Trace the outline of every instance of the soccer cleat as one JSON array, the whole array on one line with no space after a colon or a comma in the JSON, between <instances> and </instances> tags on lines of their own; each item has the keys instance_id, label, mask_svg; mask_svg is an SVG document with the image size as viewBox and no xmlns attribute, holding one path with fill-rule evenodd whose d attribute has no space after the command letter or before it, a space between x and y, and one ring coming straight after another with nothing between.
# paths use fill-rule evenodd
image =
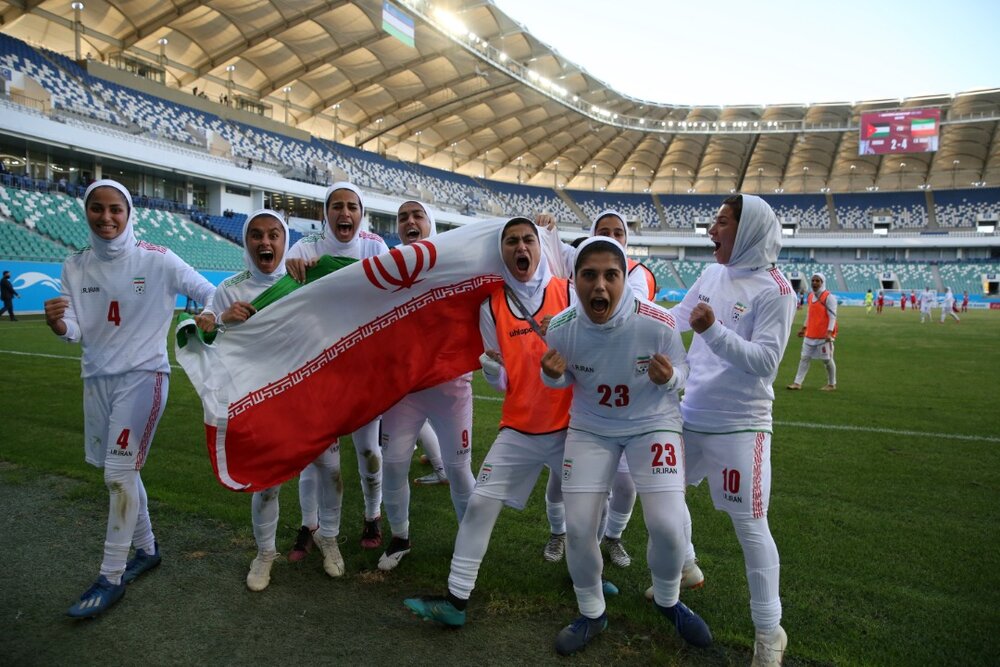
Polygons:
<instances>
[{"instance_id":1,"label":"soccer cleat","mask_svg":"<svg viewBox=\"0 0 1000 667\"><path fill-rule=\"evenodd\" d=\"M608 624L607 612L603 612L599 618L592 619L582 615L572 623L561 630L556 637L555 648L558 654L566 656L579 652L595 637L606 629Z\"/></svg>"},{"instance_id":2,"label":"soccer cleat","mask_svg":"<svg viewBox=\"0 0 1000 667\"><path fill-rule=\"evenodd\" d=\"M381 516L370 520L366 518L364 522L361 540L361 547L367 549L375 549L381 546L382 538L380 524Z\"/></svg>"},{"instance_id":3,"label":"soccer cleat","mask_svg":"<svg viewBox=\"0 0 1000 667\"><path fill-rule=\"evenodd\" d=\"M314 540L315 544L322 554L324 558L323 563L324 570L330 577L339 577L343 575L345 571L345 566L343 558L340 552L336 535L332 537L327 537L320 535L315 535Z\"/></svg>"},{"instance_id":4,"label":"soccer cleat","mask_svg":"<svg viewBox=\"0 0 1000 667\"><path fill-rule=\"evenodd\" d=\"M117 602L123 597L126 587L124 583L116 585L111 583L104 575L100 575L92 586L84 592L76 603L69 608L67 615L74 618L90 618L98 616Z\"/></svg>"},{"instance_id":5,"label":"soccer cleat","mask_svg":"<svg viewBox=\"0 0 1000 667\"><path fill-rule=\"evenodd\" d=\"M552 562L557 562L563 559L565 552L566 533L557 534L552 533L543 550L543 557L545 561Z\"/></svg>"},{"instance_id":6,"label":"soccer cleat","mask_svg":"<svg viewBox=\"0 0 1000 667\"><path fill-rule=\"evenodd\" d=\"M314 546L314 538L313 536L314 530L306 526L301 526L297 534L294 545L288 555L287 559L291 562L297 562L305 559Z\"/></svg>"},{"instance_id":7,"label":"soccer cleat","mask_svg":"<svg viewBox=\"0 0 1000 667\"><path fill-rule=\"evenodd\" d=\"M787 644L787 635L779 624L771 633L756 632L754 646L754 652L751 667L780 667Z\"/></svg>"},{"instance_id":8,"label":"soccer cleat","mask_svg":"<svg viewBox=\"0 0 1000 667\"><path fill-rule=\"evenodd\" d=\"M609 558L614 565L620 568L624 568L630 566L631 562L631 557L627 552L620 538L611 538L605 537L604 542Z\"/></svg>"},{"instance_id":9,"label":"soccer cleat","mask_svg":"<svg viewBox=\"0 0 1000 667\"><path fill-rule=\"evenodd\" d=\"M422 486L439 485L449 485L449 481L444 471L433 471L428 474L413 480L413 484Z\"/></svg>"},{"instance_id":10,"label":"soccer cleat","mask_svg":"<svg viewBox=\"0 0 1000 667\"><path fill-rule=\"evenodd\" d=\"M664 607L654 603L655 608L673 623L679 635L688 643L699 648L706 648L712 645L712 637L709 627L702 618L679 601L673 607Z\"/></svg>"},{"instance_id":11,"label":"soccer cleat","mask_svg":"<svg viewBox=\"0 0 1000 667\"><path fill-rule=\"evenodd\" d=\"M405 556L411 551L411 544L408 538L399 538L394 536L391 540L388 548L379 559L378 569L387 572L395 569L404 556Z\"/></svg>"},{"instance_id":12,"label":"soccer cleat","mask_svg":"<svg viewBox=\"0 0 1000 667\"><path fill-rule=\"evenodd\" d=\"M248 589L255 592L262 591L268 587L270 580L270 573L273 562L277 555L276 551L267 553L259 553L254 559L251 564L250 570L246 578L246 584Z\"/></svg>"},{"instance_id":13,"label":"soccer cleat","mask_svg":"<svg viewBox=\"0 0 1000 667\"><path fill-rule=\"evenodd\" d=\"M158 543L154 542L154 549L153 553L147 553L145 550L137 548L134 557L127 562L125 571L122 580L122 584L129 584L144 573L158 566L161 562L161 558L158 547Z\"/></svg>"},{"instance_id":14,"label":"soccer cleat","mask_svg":"<svg viewBox=\"0 0 1000 667\"><path fill-rule=\"evenodd\" d=\"M466 620L466 611L458 609L444 597L436 596L426 596L417 598L411 598L404 600L404 605L416 615L424 620L430 620L451 627L460 627L464 625Z\"/></svg>"},{"instance_id":15,"label":"soccer cleat","mask_svg":"<svg viewBox=\"0 0 1000 667\"><path fill-rule=\"evenodd\" d=\"M785 389L792 390L801 390L801 385L793 382L793 383L788 385Z\"/></svg>"},{"instance_id":16,"label":"soccer cleat","mask_svg":"<svg viewBox=\"0 0 1000 667\"><path fill-rule=\"evenodd\" d=\"M681 590L693 590L701 588L705 585L705 576L695 560L689 564L685 563L682 569L680 584ZM654 598L654 594L653 587L651 586L645 590L645 599L652 601Z\"/></svg>"},{"instance_id":17,"label":"soccer cleat","mask_svg":"<svg viewBox=\"0 0 1000 667\"><path fill-rule=\"evenodd\" d=\"M820 391L825 391L829 392L832 391L836 391L836 385L835 385L828 384L820 388Z\"/></svg>"}]
</instances>

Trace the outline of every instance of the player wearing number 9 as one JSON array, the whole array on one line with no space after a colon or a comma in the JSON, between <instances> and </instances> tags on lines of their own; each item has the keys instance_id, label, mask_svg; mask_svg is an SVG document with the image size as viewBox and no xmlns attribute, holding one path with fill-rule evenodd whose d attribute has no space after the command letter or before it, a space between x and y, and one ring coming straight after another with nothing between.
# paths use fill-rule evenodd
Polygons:
<instances>
[{"instance_id":1,"label":"player wearing number 9","mask_svg":"<svg viewBox=\"0 0 1000 667\"><path fill-rule=\"evenodd\" d=\"M636 296L627 281L625 251L615 240L605 237L590 237L579 248L575 263L575 287L578 301L551 320L547 335L549 349L542 360L542 381L551 388L574 387L563 470L567 531L567 558L581 617L558 633L555 649L563 655L581 650L608 622L601 581L602 561L597 536L600 513L623 452L642 502L644 519L649 532L648 562L654 583L655 607L673 622L684 640L700 648L711 644L711 634L705 622L679 602L680 579L687 540L684 533L685 499L684 461L679 396L689 374L684 345L671 317L660 307Z\"/></svg>"},{"instance_id":2,"label":"player wearing number 9","mask_svg":"<svg viewBox=\"0 0 1000 667\"><path fill-rule=\"evenodd\" d=\"M82 345L82 374L84 386L85 461L103 470L110 497L109 517L99 578L66 613L77 618L97 616L119 600L125 591L125 584L161 562L147 509L147 498L140 474L167 397L170 369L165 345L178 293L207 304L214 292L214 286L170 250L137 240L133 229L135 213L128 190L114 180L98 180L85 191L84 206L90 233L90 246L66 259L62 270L62 295L45 302L46 323L59 338ZM131 544L137 548L134 558L126 562Z\"/></svg>"},{"instance_id":3,"label":"player wearing number 9","mask_svg":"<svg viewBox=\"0 0 1000 667\"><path fill-rule=\"evenodd\" d=\"M779 555L767 522L771 476L770 453L772 422L773 383L788 340L797 301L793 289L775 265L781 245L780 226L770 206L757 196L737 195L725 199L708 233L715 246L716 263L707 266L680 304L670 311L681 330L695 330L688 354L691 370L682 405L689 483L696 484L707 478L715 507L729 514L743 550L750 595L751 616L756 630L754 665L780 665L788 639L780 625ZM694 548L689 546L687 560L694 563Z\"/></svg>"}]
</instances>

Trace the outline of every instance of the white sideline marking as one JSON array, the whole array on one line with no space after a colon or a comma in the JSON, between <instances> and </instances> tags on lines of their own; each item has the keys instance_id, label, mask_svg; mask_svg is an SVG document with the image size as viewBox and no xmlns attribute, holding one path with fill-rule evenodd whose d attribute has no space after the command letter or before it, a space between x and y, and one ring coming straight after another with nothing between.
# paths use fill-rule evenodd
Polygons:
<instances>
[{"instance_id":1,"label":"white sideline marking","mask_svg":"<svg viewBox=\"0 0 1000 667\"><path fill-rule=\"evenodd\" d=\"M990 436L969 435L949 433L935 433L875 427L867 427L838 424L822 424L802 422L773 421L776 426L822 430L848 431L908 436L970 441L996 442L1000 443L1000 437ZM79 361L80 357L76 356L26 352L0 349L0 353L7 354ZM486 401L502 402L503 396L474 395L474 399ZM179 365L171 364L171 368L180 369Z\"/></svg>"}]
</instances>

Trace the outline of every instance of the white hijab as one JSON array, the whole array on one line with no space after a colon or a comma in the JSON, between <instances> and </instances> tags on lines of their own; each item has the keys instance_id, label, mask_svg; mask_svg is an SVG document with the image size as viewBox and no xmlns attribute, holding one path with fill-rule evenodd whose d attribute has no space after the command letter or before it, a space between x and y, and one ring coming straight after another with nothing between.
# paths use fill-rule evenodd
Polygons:
<instances>
[{"instance_id":1,"label":"white hijab","mask_svg":"<svg viewBox=\"0 0 1000 667\"><path fill-rule=\"evenodd\" d=\"M135 211L130 194L124 186L118 182L110 179L102 179L94 182L86 189L83 200L86 216L87 203L93 191L101 187L112 187L123 195L128 209L128 215L125 228L115 239L107 240L100 237L88 226L90 237L90 246L101 261L111 261L125 255L129 249L134 248L137 241L134 232Z\"/></svg>"},{"instance_id":2,"label":"white hijab","mask_svg":"<svg viewBox=\"0 0 1000 667\"><path fill-rule=\"evenodd\" d=\"M244 261L248 270L255 279L264 285L271 286L286 274L285 261L289 246L289 230L287 224L281 215L275 211L268 209L260 209L250 214L244 223L242 231ZM269 216L278 220L284 231L284 248L281 260L277 268L269 274L261 271L257 266L249 252L246 241L247 233L251 222L256 218L263 216Z\"/></svg>"},{"instance_id":3,"label":"white hijab","mask_svg":"<svg viewBox=\"0 0 1000 667\"><path fill-rule=\"evenodd\" d=\"M593 322L588 316L578 295L575 306L580 320L583 325L602 330L608 330L620 326L625 320L630 312L635 300L634 292L627 278L627 274L622 274L623 289L618 302L615 306L615 310L606 322L599 324ZM614 238L602 236L592 236L581 243L578 248L574 268L574 279L579 266L579 260L585 248L595 244L606 243L608 245L602 249L612 250L619 254L627 270L627 259L625 250Z\"/></svg>"},{"instance_id":4,"label":"white hijab","mask_svg":"<svg viewBox=\"0 0 1000 667\"><path fill-rule=\"evenodd\" d=\"M761 198L753 195L742 194L742 210L732 253L729 261L726 266L732 269L746 269L753 270L768 267L776 262L781 246L780 225L771 207Z\"/></svg>"},{"instance_id":5,"label":"white hijab","mask_svg":"<svg viewBox=\"0 0 1000 667\"><path fill-rule=\"evenodd\" d=\"M598 222L605 217L610 216L616 217L621 221L625 234L625 241L624 246L627 246L629 230L624 216L616 210L612 209L608 209L600 212L593 220L590 229L590 236L593 237L595 235Z\"/></svg>"},{"instance_id":6,"label":"white hijab","mask_svg":"<svg viewBox=\"0 0 1000 667\"><path fill-rule=\"evenodd\" d=\"M412 203L419 205L424 211L429 224L430 230L427 238L435 236L437 233L435 217L432 208L420 200L411 199L403 202L400 206L400 209L403 204Z\"/></svg>"},{"instance_id":7,"label":"white hijab","mask_svg":"<svg viewBox=\"0 0 1000 667\"><path fill-rule=\"evenodd\" d=\"M331 250L328 254L352 257L357 256L358 234L363 226L365 211L364 198L359 188L350 182L342 181L333 183L328 187L324 198L323 221L324 236L327 240L326 246ZM327 216L327 212L331 196L335 191L343 189L349 190L357 195L361 211L361 220L358 225L351 240L346 243L339 241L334 234Z\"/></svg>"},{"instance_id":8,"label":"white hijab","mask_svg":"<svg viewBox=\"0 0 1000 667\"><path fill-rule=\"evenodd\" d=\"M536 225L529 218L519 217L514 217L509 219L501 231L499 237L499 248L502 254L504 231L513 224L526 224L531 226L539 240L538 250L539 262L534 273L527 283L522 282L516 279L507 267L505 263L501 262L500 269L501 275L508 286L530 312L521 314L526 315L535 313L541 306L544 296L544 291L552 276L546 256L541 247L541 236Z\"/></svg>"},{"instance_id":9,"label":"white hijab","mask_svg":"<svg viewBox=\"0 0 1000 667\"><path fill-rule=\"evenodd\" d=\"M821 284L819 288L812 291L818 296L824 291L825 287L826 280L824 274L820 272L812 273L811 279L813 277L819 277L821 281Z\"/></svg>"}]
</instances>

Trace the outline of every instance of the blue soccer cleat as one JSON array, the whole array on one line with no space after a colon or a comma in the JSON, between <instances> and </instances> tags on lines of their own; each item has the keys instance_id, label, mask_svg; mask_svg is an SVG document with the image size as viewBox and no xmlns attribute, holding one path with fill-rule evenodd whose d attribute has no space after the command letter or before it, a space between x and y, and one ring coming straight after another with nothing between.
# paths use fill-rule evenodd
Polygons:
<instances>
[{"instance_id":1,"label":"blue soccer cleat","mask_svg":"<svg viewBox=\"0 0 1000 667\"><path fill-rule=\"evenodd\" d=\"M430 620L451 627L460 627L464 625L466 620L466 611L458 609L444 597L436 596L426 596L418 598L411 598L404 600L404 605L416 615L425 620Z\"/></svg>"},{"instance_id":2,"label":"blue soccer cleat","mask_svg":"<svg viewBox=\"0 0 1000 667\"><path fill-rule=\"evenodd\" d=\"M656 609L673 623L682 639L694 646L700 648L706 648L712 645L712 637L709 627L702 618L679 601L673 607L664 607L654 602Z\"/></svg>"},{"instance_id":3,"label":"blue soccer cleat","mask_svg":"<svg viewBox=\"0 0 1000 667\"><path fill-rule=\"evenodd\" d=\"M122 584L129 584L144 573L158 566L162 560L159 552L158 543L154 542L154 549L153 553L148 553L142 549L136 549L135 554L132 559L127 562L125 571L122 580Z\"/></svg>"},{"instance_id":4,"label":"blue soccer cleat","mask_svg":"<svg viewBox=\"0 0 1000 667\"><path fill-rule=\"evenodd\" d=\"M599 618L592 619L582 615L572 623L561 630L556 637L555 648L558 654L566 656L574 654L585 648L591 640L606 629L608 624L608 617L605 611Z\"/></svg>"},{"instance_id":5,"label":"blue soccer cleat","mask_svg":"<svg viewBox=\"0 0 1000 667\"><path fill-rule=\"evenodd\" d=\"M94 584L82 594L78 601L69 608L67 615L74 618L90 618L98 616L119 601L125 593L126 585L122 583L117 585L110 583L104 575L100 575Z\"/></svg>"}]
</instances>

